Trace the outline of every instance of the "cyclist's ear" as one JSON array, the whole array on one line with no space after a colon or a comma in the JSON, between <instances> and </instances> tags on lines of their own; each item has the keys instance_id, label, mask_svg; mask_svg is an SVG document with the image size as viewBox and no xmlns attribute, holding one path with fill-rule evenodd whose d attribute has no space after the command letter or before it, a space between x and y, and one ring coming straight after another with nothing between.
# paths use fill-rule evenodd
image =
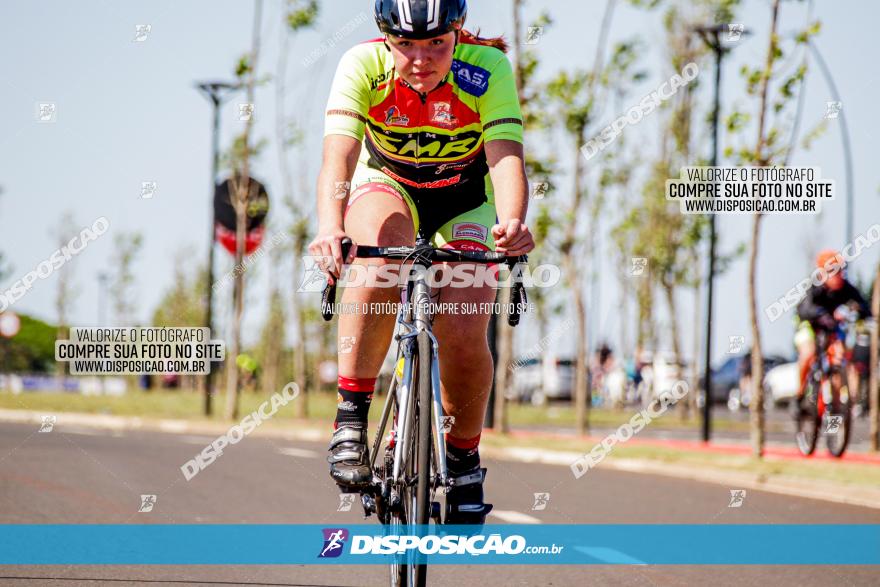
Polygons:
<instances>
[{"instance_id":1,"label":"cyclist's ear","mask_svg":"<svg viewBox=\"0 0 880 587\"><path fill-rule=\"evenodd\" d=\"M383 36L383 44L388 51L390 52L390 48L387 42L387 34L384 38Z\"/></svg>"}]
</instances>

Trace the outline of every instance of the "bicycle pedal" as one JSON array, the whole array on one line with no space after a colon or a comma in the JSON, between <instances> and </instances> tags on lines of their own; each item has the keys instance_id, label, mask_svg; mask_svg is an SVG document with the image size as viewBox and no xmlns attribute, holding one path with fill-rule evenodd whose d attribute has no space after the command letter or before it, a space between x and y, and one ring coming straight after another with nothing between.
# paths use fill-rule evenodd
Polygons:
<instances>
[{"instance_id":1,"label":"bicycle pedal","mask_svg":"<svg viewBox=\"0 0 880 587\"><path fill-rule=\"evenodd\" d=\"M371 495L365 494L360 495L362 499L362 503L365 513L365 518L369 516L377 511L375 499Z\"/></svg>"}]
</instances>

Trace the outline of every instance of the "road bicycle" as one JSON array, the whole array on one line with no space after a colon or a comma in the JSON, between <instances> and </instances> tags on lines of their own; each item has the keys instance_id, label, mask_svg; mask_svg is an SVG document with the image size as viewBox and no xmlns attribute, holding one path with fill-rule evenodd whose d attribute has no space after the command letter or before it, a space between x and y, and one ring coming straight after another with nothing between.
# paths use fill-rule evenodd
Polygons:
<instances>
[{"instance_id":1,"label":"road bicycle","mask_svg":"<svg viewBox=\"0 0 880 587\"><path fill-rule=\"evenodd\" d=\"M813 361L806 381L803 400L796 412L796 443L801 453L807 457L815 452L819 436L824 433L829 453L838 458L844 454L851 436L854 395L850 393L847 374L852 355L856 329L857 313L848 310L845 320L832 333L818 328L816 335L816 357Z\"/></svg>"},{"instance_id":2,"label":"road bicycle","mask_svg":"<svg viewBox=\"0 0 880 587\"><path fill-rule=\"evenodd\" d=\"M510 268L511 294L507 321L512 327L518 324L521 311L527 302L520 269L527 263L527 256L509 256L494 252L439 249L432 246L428 238L420 232L414 246L380 247L357 245L356 258L378 258L402 260L401 269L409 263L406 285L401 289L401 302L397 316L395 373L392 377L374 441L369 446L369 463L374 475L371 485L359 491L366 518L375 513L390 535L419 534L417 527L424 528L431 520L442 525L440 503L434 499L442 488L444 492L453 486L447 470L445 436L450 427L442 406L438 356L439 344L432 331L433 309L426 274L434 262L504 263ZM391 565L391 585L401 587L422 586L426 584L427 567L411 550L409 555L394 556ZM327 284L322 295L322 317L329 322L334 314L335 285ZM352 242L345 238L342 249L343 259L347 257ZM481 479L485 477L486 469L480 468ZM390 433L384 436L390 422Z\"/></svg>"}]
</instances>

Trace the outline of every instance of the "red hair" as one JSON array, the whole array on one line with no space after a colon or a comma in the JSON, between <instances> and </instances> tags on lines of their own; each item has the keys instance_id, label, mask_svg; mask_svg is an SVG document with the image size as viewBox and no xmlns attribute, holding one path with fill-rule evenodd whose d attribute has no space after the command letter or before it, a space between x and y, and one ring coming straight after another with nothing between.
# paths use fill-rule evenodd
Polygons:
<instances>
[{"instance_id":1,"label":"red hair","mask_svg":"<svg viewBox=\"0 0 880 587\"><path fill-rule=\"evenodd\" d=\"M501 36L490 38L483 38L479 36L479 28L475 34L463 29L460 31L459 38L460 42L467 44L474 44L494 47L506 53L509 47L503 36Z\"/></svg>"}]
</instances>

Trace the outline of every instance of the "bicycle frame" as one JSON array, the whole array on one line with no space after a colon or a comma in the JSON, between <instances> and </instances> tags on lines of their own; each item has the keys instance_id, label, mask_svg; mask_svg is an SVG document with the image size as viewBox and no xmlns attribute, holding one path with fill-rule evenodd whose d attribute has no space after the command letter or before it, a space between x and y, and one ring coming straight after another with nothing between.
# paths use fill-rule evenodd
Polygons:
<instances>
[{"instance_id":1,"label":"bicycle frame","mask_svg":"<svg viewBox=\"0 0 880 587\"><path fill-rule=\"evenodd\" d=\"M359 247L357 256L393 258L412 262L396 323L398 348L396 353L395 374L392 378L376 435L369 452L369 465L373 475L372 484L360 490L366 518L375 512L383 525L427 523L432 519L441 524L440 504L432 499L438 488L450 489L453 482L448 473L438 353L439 344L432 330L431 292L425 276L433 261L458 262L506 263L513 269L516 264L528 262L526 256L507 256L501 253L446 250L432 248L429 239L420 233L414 247ZM404 563L395 558L392 567L392 583L425 584L426 564L415 561L411 552ZM527 301L521 279L515 279L511 293L511 307L507 322L514 327L519 321L521 303ZM335 284L328 284L322 296L322 315L326 321L333 317L332 303L335 299ZM389 420L394 420L384 461L378 467L376 462ZM347 258L349 243L342 242L343 258ZM402 358L403 368L398 382L397 366ZM386 454L393 442L393 455ZM425 360L430 362L426 371Z\"/></svg>"},{"instance_id":2,"label":"bicycle frame","mask_svg":"<svg viewBox=\"0 0 880 587\"><path fill-rule=\"evenodd\" d=\"M430 290L423 276L412 270L405 290L412 293L405 298L397 317L398 345L396 365L402 357L404 361L400 384L394 376L391 382L375 439L372 446L370 467L375 471L375 460L385 434L385 429L394 406L398 406L397 418L394 424L394 444L393 467L391 477L384 480L387 485L399 486L410 481L404 478L406 459L410 454L414 423L415 396L413 392L413 378L417 353L416 338L420 332L426 332L431 342L431 353L432 427L432 462L436 467L430 488L447 487L449 479L446 461L446 447L442 422L443 410L442 405L437 340L432 331L432 323ZM423 264L417 259L413 265L427 268L430 264ZM428 243L419 241L417 247Z\"/></svg>"}]
</instances>

